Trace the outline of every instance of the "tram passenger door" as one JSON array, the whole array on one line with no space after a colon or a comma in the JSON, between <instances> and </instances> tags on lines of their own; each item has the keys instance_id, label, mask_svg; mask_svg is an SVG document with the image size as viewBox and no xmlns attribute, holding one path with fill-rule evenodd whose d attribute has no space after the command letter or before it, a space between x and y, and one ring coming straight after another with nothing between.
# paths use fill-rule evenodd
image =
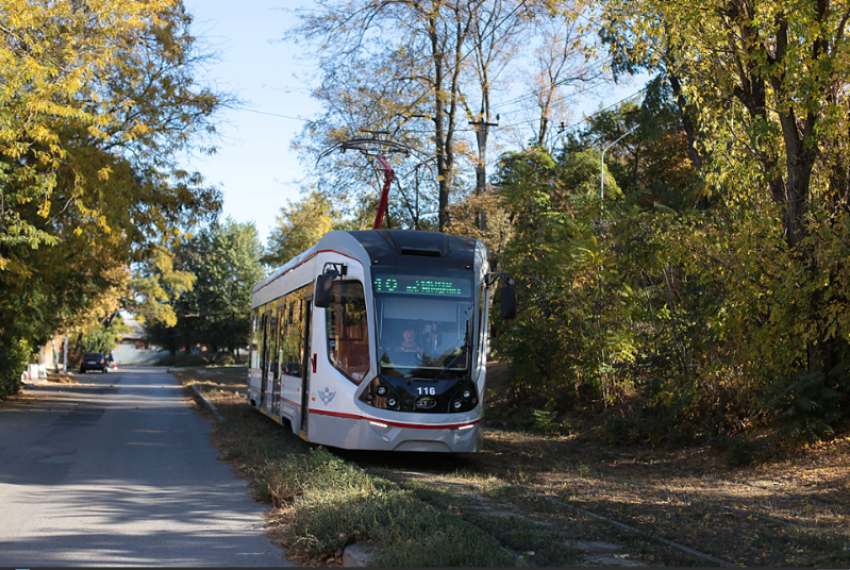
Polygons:
<instances>
[{"instance_id":1,"label":"tram passenger door","mask_svg":"<svg viewBox=\"0 0 850 570\"><path fill-rule=\"evenodd\" d=\"M280 397L281 387L280 364L280 348L279 343L280 337L279 333L282 313L284 309L280 308L276 312L272 313L271 322L269 329L270 339L269 343L270 361L269 374L272 385L271 390L271 415L276 418L280 416Z\"/></svg>"},{"instance_id":2,"label":"tram passenger door","mask_svg":"<svg viewBox=\"0 0 850 570\"><path fill-rule=\"evenodd\" d=\"M306 440L308 432L308 427L310 392L310 378L312 373L311 350L311 344L310 340L311 336L312 312L312 299L304 299L303 304L304 309L303 316L303 335L302 342L303 354L301 366L302 376L302 392L301 425L300 429L302 438Z\"/></svg>"},{"instance_id":3,"label":"tram passenger door","mask_svg":"<svg viewBox=\"0 0 850 570\"><path fill-rule=\"evenodd\" d=\"M264 313L261 318L261 329L262 333L261 350L261 376L260 399L257 409L265 410L267 398L266 396L268 377L268 360L269 356L268 352L269 338L269 313Z\"/></svg>"}]
</instances>

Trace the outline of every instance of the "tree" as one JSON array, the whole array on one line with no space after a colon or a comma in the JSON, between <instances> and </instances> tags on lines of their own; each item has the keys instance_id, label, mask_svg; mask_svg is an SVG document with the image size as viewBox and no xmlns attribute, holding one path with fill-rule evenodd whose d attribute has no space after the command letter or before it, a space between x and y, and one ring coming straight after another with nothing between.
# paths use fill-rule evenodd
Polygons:
<instances>
[{"instance_id":1,"label":"tree","mask_svg":"<svg viewBox=\"0 0 850 570\"><path fill-rule=\"evenodd\" d=\"M565 155L593 148L607 148L606 161L611 173L626 197L645 211L650 211L659 205L679 211L691 208L698 204L704 190L701 177L689 159L687 137L682 127L678 111L669 101L670 89L657 77L649 83L646 89L647 95L641 103L626 101L612 109L598 112L591 117L586 128L568 135L562 151Z\"/></svg>"},{"instance_id":2,"label":"tree","mask_svg":"<svg viewBox=\"0 0 850 570\"><path fill-rule=\"evenodd\" d=\"M467 2L454 0L412 1L365 0L333 1L327 0L300 12L301 24L287 34L289 38L316 46L320 62L321 88L315 90L316 96L327 103L327 112L323 118L308 125L302 138L303 149L315 144L314 155L358 132L383 131L395 140L411 145L432 159L438 228L443 232L451 223L449 204L466 181L458 165L486 160L486 141L480 140L481 156L473 157L464 122L471 121L482 125L491 121L490 96L494 80L512 60L512 49L546 3L526 0L478 0ZM483 181L479 163L478 189L480 195ZM480 98L480 106L472 102L473 97Z\"/></svg>"},{"instance_id":3,"label":"tree","mask_svg":"<svg viewBox=\"0 0 850 570\"><path fill-rule=\"evenodd\" d=\"M528 97L533 100L536 116L532 123L537 125L534 141L537 146L545 146L551 149L553 145L553 125L566 119L570 108L581 96L592 92L600 86L610 83L610 76L599 48L594 20L589 17L596 6L583 0L574 0L557 3L534 21L533 63L528 69L530 76L527 80L531 91Z\"/></svg>"},{"instance_id":4,"label":"tree","mask_svg":"<svg viewBox=\"0 0 850 570\"><path fill-rule=\"evenodd\" d=\"M185 253L182 240L177 240L171 248L157 247L146 261L140 264L134 276L132 289L135 297L127 306L139 317L140 323L150 326L160 324L167 328L177 325L177 315L172 304L183 295L193 290L196 279Z\"/></svg>"},{"instance_id":5,"label":"tree","mask_svg":"<svg viewBox=\"0 0 850 570\"><path fill-rule=\"evenodd\" d=\"M609 397L610 389L602 372L612 360L632 358L632 349L628 339L618 334L612 318L602 312L602 307L622 305L617 292L600 301L601 281L616 279L610 259L611 254L594 234L591 222L599 213L599 155L594 151L577 152L566 156L560 165L545 148L533 147L522 152L504 154L499 164L497 183L503 206L513 220L512 235L502 260L503 267L513 275L516 283L518 315L497 342L500 351L512 360L512 381L517 391L533 394L536 405L563 404L569 392L577 392L584 387ZM607 199L611 205L620 191L613 180Z\"/></svg>"},{"instance_id":6,"label":"tree","mask_svg":"<svg viewBox=\"0 0 850 570\"><path fill-rule=\"evenodd\" d=\"M69 0L23 3L0 1L0 82L5 87L0 95L0 336L9 338L8 346L37 346L56 332L74 332L113 314L121 302L130 302L128 288L130 264L143 260L164 241L215 215L221 204L218 190L204 187L202 178L177 168L175 153L195 147L213 129L210 119L224 99L197 84L193 73L204 57L198 54L189 30L192 21L179 0L122 3L110 0L95 0L82 6Z\"/></svg>"},{"instance_id":7,"label":"tree","mask_svg":"<svg viewBox=\"0 0 850 570\"><path fill-rule=\"evenodd\" d=\"M330 198L314 191L300 201L281 208L280 214L276 219L276 224L269 238L266 254L262 257L262 262L272 266L282 265L294 257L316 244L326 232L334 229L336 216Z\"/></svg>"},{"instance_id":8,"label":"tree","mask_svg":"<svg viewBox=\"0 0 850 570\"><path fill-rule=\"evenodd\" d=\"M264 251L253 223L241 224L228 218L224 223L212 225L200 233L191 243L193 268L197 281L193 292L198 308L198 315L185 315L184 318L195 318L198 340L214 352L225 348L232 354L247 345L250 323L251 296L253 288L266 274L260 260Z\"/></svg>"},{"instance_id":9,"label":"tree","mask_svg":"<svg viewBox=\"0 0 850 570\"><path fill-rule=\"evenodd\" d=\"M124 324L123 317L117 315L91 330L82 338L82 349L86 352L99 352L105 354L111 353L115 348L122 337L132 330Z\"/></svg>"},{"instance_id":10,"label":"tree","mask_svg":"<svg viewBox=\"0 0 850 570\"><path fill-rule=\"evenodd\" d=\"M161 319L145 324L147 340L174 353L182 347L188 352L198 344L205 345L212 353L227 349L232 354L246 345L249 332L252 288L266 275L260 260L264 251L253 223L240 224L229 218L224 222L209 225L191 239L176 245L167 257L179 261L182 272L171 271L158 273L160 277L176 273L182 283L186 283L185 274L191 275L192 286L173 289L161 297L174 317L174 322Z\"/></svg>"},{"instance_id":11,"label":"tree","mask_svg":"<svg viewBox=\"0 0 850 570\"><path fill-rule=\"evenodd\" d=\"M172 0L138 3L97 0L78 10L70 1L29 3L24 7L11 0L0 5L4 23L0 53L2 83L7 87L0 101L0 115L5 123L0 138L0 176L4 177L0 211L0 269L10 264L9 249L57 243L58 237L50 222L72 209L95 219L105 229L112 229L116 212L108 212L102 192L112 176L126 174L126 166L142 167L137 182L158 183L165 190L154 170L166 166L172 152L184 146L192 134L205 127L205 120L219 103L217 97L192 85L192 71L196 61L192 54L193 37L186 32L191 20L179 2ZM22 208L29 204L36 206L33 213ZM144 228L143 218L135 221Z\"/></svg>"},{"instance_id":12,"label":"tree","mask_svg":"<svg viewBox=\"0 0 850 570\"><path fill-rule=\"evenodd\" d=\"M809 293L798 316L805 324L803 357L807 371L825 373L836 367L848 352L846 336L830 324L849 302L845 295L838 299L821 284L825 274L832 283L843 279L822 256L824 224L835 229L842 227L838 222L850 212L850 160L846 151L850 138L850 117L847 113L847 72L849 48L846 32L850 8L842 3L819 1L794 5L756 0L717 0L699 4L650 0L635 2L608 1L605 5L605 18L621 40L618 45L629 45L631 59L665 63L681 83L682 93L699 115L700 143L713 162L706 175L716 189L748 204L756 216L776 216L781 222L781 238L793 252ZM784 263L785 253L777 252L775 259Z\"/></svg>"}]
</instances>

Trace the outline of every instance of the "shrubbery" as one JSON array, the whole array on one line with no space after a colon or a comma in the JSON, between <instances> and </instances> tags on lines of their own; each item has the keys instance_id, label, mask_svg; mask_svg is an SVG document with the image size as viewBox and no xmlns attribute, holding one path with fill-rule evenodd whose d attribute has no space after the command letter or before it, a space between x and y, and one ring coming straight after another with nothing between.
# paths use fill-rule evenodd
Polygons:
<instances>
[{"instance_id":1,"label":"shrubbery","mask_svg":"<svg viewBox=\"0 0 850 570\"><path fill-rule=\"evenodd\" d=\"M25 370L31 353L31 349L26 341L3 335L0 338L0 400L10 395L17 393L21 387L21 375Z\"/></svg>"},{"instance_id":2,"label":"shrubbery","mask_svg":"<svg viewBox=\"0 0 850 570\"><path fill-rule=\"evenodd\" d=\"M191 354L178 354L165 356L157 360L156 364L160 366L178 367L201 366L206 366L210 365L219 366L225 366L243 363L245 359L244 357L235 357L228 353L217 353L207 352L209 353Z\"/></svg>"},{"instance_id":3,"label":"shrubbery","mask_svg":"<svg viewBox=\"0 0 850 570\"><path fill-rule=\"evenodd\" d=\"M499 263L516 279L519 314L495 343L498 352L512 361L511 382L514 395L526 401L526 409L546 409L532 418L536 429L551 430L572 406L616 407L627 401L633 410L629 417L612 420L598 431L612 441L627 444L737 441L725 447L744 457L755 455L744 442L755 430L770 429L805 442L831 437L837 425L850 416L847 404L850 387L846 366L850 353L850 272L842 261L850 257L850 217L809 221L809 233L795 250L785 243L779 208L764 201L757 206L772 215L753 216L749 203L719 204L705 211L649 210L627 202L605 205L605 223L594 221L601 208L561 184L563 163L557 163L541 148L519 155L506 155L501 164L503 204L514 217L514 235Z\"/></svg>"}]
</instances>

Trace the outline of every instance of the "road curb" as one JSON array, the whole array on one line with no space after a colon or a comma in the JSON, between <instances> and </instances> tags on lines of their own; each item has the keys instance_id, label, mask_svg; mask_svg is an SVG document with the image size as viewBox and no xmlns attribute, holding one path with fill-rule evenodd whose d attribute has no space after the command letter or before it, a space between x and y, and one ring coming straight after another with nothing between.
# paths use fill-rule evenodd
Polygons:
<instances>
[{"instance_id":1,"label":"road curb","mask_svg":"<svg viewBox=\"0 0 850 570\"><path fill-rule=\"evenodd\" d=\"M223 422L224 418L218 411L214 404L206 398L197 386L193 384L190 387L194 392L212 412L218 422Z\"/></svg>"}]
</instances>

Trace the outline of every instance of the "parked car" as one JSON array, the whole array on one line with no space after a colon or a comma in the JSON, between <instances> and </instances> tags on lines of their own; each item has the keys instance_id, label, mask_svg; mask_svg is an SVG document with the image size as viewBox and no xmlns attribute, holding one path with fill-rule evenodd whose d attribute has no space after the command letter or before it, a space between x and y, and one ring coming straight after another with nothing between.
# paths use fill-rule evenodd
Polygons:
<instances>
[{"instance_id":1,"label":"parked car","mask_svg":"<svg viewBox=\"0 0 850 570\"><path fill-rule=\"evenodd\" d=\"M117 368L117 360L114 358L113 354L109 353L111 354L106 355L106 363L108 368L112 370L116 370Z\"/></svg>"},{"instance_id":2,"label":"parked car","mask_svg":"<svg viewBox=\"0 0 850 570\"><path fill-rule=\"evenodd\" d=\"M80 373L84 373L89 370L99 370L103 373L107 373L109 366L104 355L101 353L91 352L93 353L85 353L82 358L80 366Z\"/></svg>"}]
</instances>

